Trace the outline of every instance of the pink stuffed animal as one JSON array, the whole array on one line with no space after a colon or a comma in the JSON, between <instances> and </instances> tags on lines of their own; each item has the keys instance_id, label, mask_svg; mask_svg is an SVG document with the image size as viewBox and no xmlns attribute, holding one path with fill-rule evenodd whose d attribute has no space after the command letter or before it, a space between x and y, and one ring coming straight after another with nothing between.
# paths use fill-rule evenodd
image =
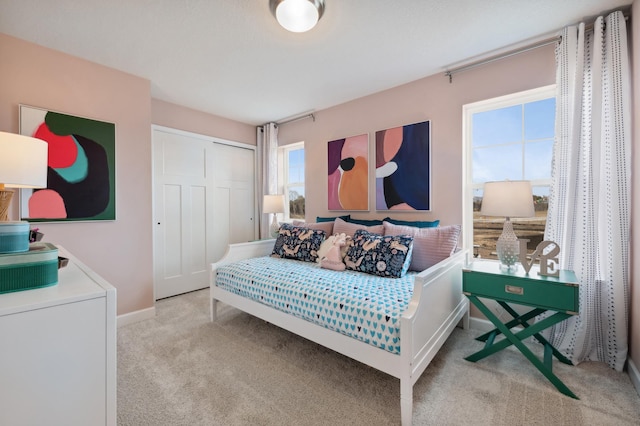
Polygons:
<instances>
[{"instance_id":1,"label":"pink stuffed animal","mask_svg":"<svg viewBox=\"0 0 640 426\"><path fill-rule=\"evenodd\" d=\"M332 245L327 252L325 256L321 259L320 264L322 268L330 269L338 271L344 271L346 267L342 260L341 248L346 245L347 237L345 233L336 234Z\"/></svg>"}]
</instances>

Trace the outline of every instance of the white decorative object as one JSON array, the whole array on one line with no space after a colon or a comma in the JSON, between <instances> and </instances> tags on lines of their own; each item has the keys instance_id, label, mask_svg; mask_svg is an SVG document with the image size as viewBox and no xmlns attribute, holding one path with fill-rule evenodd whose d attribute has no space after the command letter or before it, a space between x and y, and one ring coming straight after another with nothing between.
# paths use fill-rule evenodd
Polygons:
<instances>
[{"instance_id":1,"label":"white decorative object","mask_svg":"<svg viewBox=\"0 0 640 426\"><path fill-rule=\"evenodd\" d=\"M544 276L559 277L558 260L558 256L560 252L560 248L558 244L552 241L543 241L537 246L535 251L531 255L529 260L527 257L527 247L528 239L521 239L520 241L519 255L519 259L526 273L528 274L532 266L538 258L540 262L540 269L538 274ZM545 253L545 251L549 246L553 246L553 248Z\"/></svg>"},{"instance_id":2,"label":"white decorative object","mask_svg":"<svg viewBox=\"0 0 640 426\"><path fill-rule=\"evenodd\" d=\"M277 237L279 230L279 225L277 219L277 213L284 213L284 195L265 195L263 202L263 213L273 214L273 218L270 227L270 235L273 237Z\"/></svg>"},{"instance_id":3,"label":"white decorative object","mask_svg":"<svg viewBox=\"0 0 640 426\"><path fill-rule=\"evenodd\" d=\"M502 267L507 270L514 269L519 258L519 246L517 237L514 232L510 217L531 217L535 215L531 185L529 181L508 181L486 182L484 185L484 190L481 210L481 214L487 216L502 216L506 218L502 233L498 239L496 246L497 255Z\"/></svg>"}]
</instances>

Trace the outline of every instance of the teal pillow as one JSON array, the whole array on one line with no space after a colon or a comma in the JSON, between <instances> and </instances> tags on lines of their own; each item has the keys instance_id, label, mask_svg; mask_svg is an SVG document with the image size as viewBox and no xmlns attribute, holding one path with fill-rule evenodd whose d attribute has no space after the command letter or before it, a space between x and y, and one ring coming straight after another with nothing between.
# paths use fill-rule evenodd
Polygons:
<instances>
[{"instance_id":1,"label":"teal pillow","mask_svg":"<svg viewBox=\"0 0 640 426\"><path fill-rule=\"evenodd\" d=\"M329 222L336 221L334 220L338 217L322 217L318 216L317 218L316 216L316 222ZM341 219L347 221L350 219L350 215L346 215L342 216L337 216Z\"/></svg>"},{"instance_id":2,"label":"teal pillow","mask_svg":"<svg viewBox=\"0 0 640 426\"><path fill-rule=\"evenodd\" d=\"M439 227L439 220L431 221L406 221L394 219L388 217L383 220L396 225L410 226L413 227L422 228Z\"/></svg>"},{"instance_id":3,"label":"teal pillow","mask_svg":"<svg viewBox=\"0 0 640 426\"><path fill-rule=\"evenodd\" d=\"M348 222L366 226L371 226L382 225L384 221L380 220L371 220L359 219L350 218L346 219L343 219Z\"/></svg>"}]
</instances>

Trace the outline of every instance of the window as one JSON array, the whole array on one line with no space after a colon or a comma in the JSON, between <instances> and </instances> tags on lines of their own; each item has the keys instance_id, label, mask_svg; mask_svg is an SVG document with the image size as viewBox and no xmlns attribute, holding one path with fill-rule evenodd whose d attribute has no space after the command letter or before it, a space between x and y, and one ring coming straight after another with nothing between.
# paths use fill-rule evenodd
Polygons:
<instances>
[{"instance_id":1,"label":"window","mask_svg":"<svg viewBox=\"0 0 640 426\"><path fill-rule=\"evenodd\" d=\"M283 192L285 196L285 205L289 206L288 211L285 211L285 221L296 219L304 220L305 216L305 166L304 143L296 143L281 148L281 156L278 156L283 160L278 163L282 165L282 179L278 179L283 183Z\"/></svg>"},{"instance_id":2,"label":"window","mask_svg":"<svg viewBox=\"0 0 640 426\"><path fill-rule=\"evenodd\" d=\"M471 228L473 232L465 232L465 247L473 247L474 257L495 258L495 243L502 230L504 218L484 217L480 214L484 183L488 181L511 180L531 180L536 217L512 219L516 236L530 240L529 249L535 248L543 239L547 212L553 146L555 131L555 86L540 88L464 106L465 158L465 200L463 204L466 230Z\"/></svg>"}]
</instances>

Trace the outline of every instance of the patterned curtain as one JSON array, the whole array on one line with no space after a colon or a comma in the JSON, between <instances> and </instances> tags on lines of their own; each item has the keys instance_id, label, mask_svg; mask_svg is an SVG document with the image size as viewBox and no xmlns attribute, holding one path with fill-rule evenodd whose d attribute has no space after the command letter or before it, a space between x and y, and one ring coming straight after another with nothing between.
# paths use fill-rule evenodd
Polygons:
<instances>
[{"instance_id":1,"label":"patterned curtain","mask_svg":"<svg viewBox=\"0 0 640 426\"><path fill-rule=\"evenodd\" d=\"M260 238L266 238L270 236L269 228L270 222L269 214L263 214L263 195L277 194L277 172L278 128L276 123L268 123L257 128L258 168L258 203L260 215Z\"/></svg>"},{"instance_id":2,"label":"patterned curtain","mask_svg":"<svg viewBox=\"0 0 640 426\"><path fill-rule=\"evenodd\" d=\"M625 18L620 11L604 17L598 17L592 30L586 30L584 24L565 28L556 52L557 66L557 82L556 139L553 156L552 179L545 239L557 242L561 246L560 267L575 271L579 281L580 314L553 327L549 334L550 341L575 364L586 360L603 362L621 372L627 357L630 277L631 115L631 89Z\"/></svg>"}]
</instances>

